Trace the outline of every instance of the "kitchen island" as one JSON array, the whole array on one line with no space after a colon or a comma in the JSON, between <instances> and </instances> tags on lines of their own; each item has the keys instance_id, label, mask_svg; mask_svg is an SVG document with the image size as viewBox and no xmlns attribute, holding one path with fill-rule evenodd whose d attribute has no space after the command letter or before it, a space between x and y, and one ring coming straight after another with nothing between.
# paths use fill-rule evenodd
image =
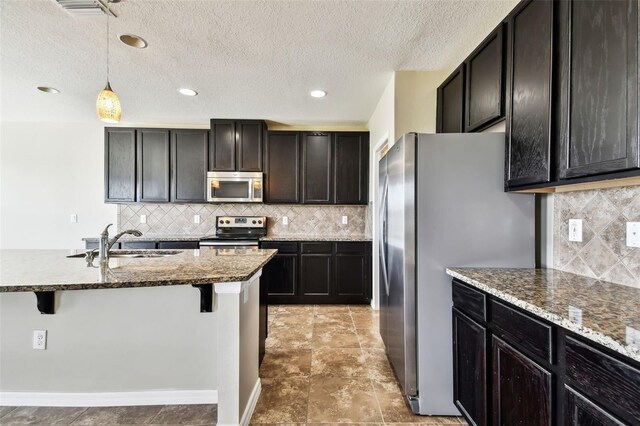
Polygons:
<instances>
[{"instance_id":1,"label":"kitchen island","mask_svg":"<svg viewBox=\"0 0 640 426\"><path fill-rule=\"evenodd\" d=\"M218 424L247 424L260 391L258 372L258 319L259 279L263 266L275 256L276 250L208 250L144 250L114 251L108 265L101 267L97 259L91 266L82 258L68 258L67 250L0 250L0 405L132 405L218 402ZM31 349L31 332L37 329L47 329L49 341L45 352ZM41 311L54 314L42 315L36 308L36 300Z\"/></svg>"}]
</instances>

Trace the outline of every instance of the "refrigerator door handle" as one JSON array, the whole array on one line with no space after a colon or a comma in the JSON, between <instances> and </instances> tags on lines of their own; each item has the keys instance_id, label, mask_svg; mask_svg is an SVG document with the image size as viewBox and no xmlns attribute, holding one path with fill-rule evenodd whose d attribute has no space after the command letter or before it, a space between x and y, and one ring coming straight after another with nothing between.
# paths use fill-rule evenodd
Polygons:
<instances>
[{"instance_id":1,"label":"refrigerator door handle","mask_svg":"<svg viewBox=\"0 0 640 426\"><path fill-rule=\"evenodd\" d=\"M381 226L379 242L379 249L381 260L381 265L383 270L382 277L385 285L386 295L389 296L389 283L387 273L386 245L387 243L387 209L388 187L388 178L385 176L383 191L381 199L380 218L380 222Z\"/></svg>"}]
</instances>

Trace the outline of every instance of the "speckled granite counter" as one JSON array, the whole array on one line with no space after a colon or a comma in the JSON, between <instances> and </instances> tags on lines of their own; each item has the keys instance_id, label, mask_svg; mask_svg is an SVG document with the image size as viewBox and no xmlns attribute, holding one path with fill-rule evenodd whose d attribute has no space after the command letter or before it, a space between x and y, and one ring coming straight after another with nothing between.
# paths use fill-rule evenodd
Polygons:
<instances>
[{"instance_id":1,"label":"speckled granite counter","mask_svg":"<svg viewBox=\"0 0 640 426\"><path fill-rule=\"evenodd\" d=\"M503 269L481 268L447 268L447 274L498 298L510 303L564 328L640 362L640 347L630 344L632 329L640 330L640 289L606 282L582 276L550 269ZM570 307L582 310L582 324L570 320L569 313Z\"/></svg>"},{"instance_id":2,"label":"speckled granite counter","mask_svg":"<svg viewBox=\"0 0 640 426\"><path fill-rule=\"evenodd\" d=\"M67 258L69 250L0 250L0 292L47 291L159 286L232 282L246 281L258 271L276 254L277 250L226 250L206 249L204 250L178 250L170 251L138 250L112 251L117 252L138 253L172 252L177 254L164 257L144 258L110 258L108 268L100 268L98 260L94 261L94 267L88 267L84 258Z\"/></svg>"},{"instance_id":3,"label":"speckled granite counter","mask_svg":"<svg viewBox=\"0 0 640 426\"><path fill-rule=\"evenodd\" d=\"M345 241L362 242L371 241L371 238L363 235L350 236L322 235L270 235L259 239L262 241L336 241L340 242Z\"/></svg>"},{"instance_id":4,"label":"speckled granite counter","mask_svg":"<svg viewBox=\"0 0 640 426\"><path fill-rule=\"evenodd\" d=\"M119 241L138 241L142 242L155 241L198 241L205 236L203 235L196 235L174 234L156 235L150 234L146 234L140 237L128 236L126 235L120 238ZM95 243L99 243L99 237L84 237L82 241Z\"/></svg>"},{"instance_id":5,"label":"speckled granite counter","mask_svg":"<svg viewBox=\"0 0 640 426\"><path fill-rule=\"evenodd\" d=\"M367 237L363 235L351 236L321 235L270 235L260 239L260 241L353 241L357 242L362 241L372 241L371 237ZM137 241L141 242L156 241L199 241L205 235L144 235L140 237L122 236L119 241L133 242ZM82 241L94 243L99 243L99 237L85 237Z\"/></svg>"}]
</instances>

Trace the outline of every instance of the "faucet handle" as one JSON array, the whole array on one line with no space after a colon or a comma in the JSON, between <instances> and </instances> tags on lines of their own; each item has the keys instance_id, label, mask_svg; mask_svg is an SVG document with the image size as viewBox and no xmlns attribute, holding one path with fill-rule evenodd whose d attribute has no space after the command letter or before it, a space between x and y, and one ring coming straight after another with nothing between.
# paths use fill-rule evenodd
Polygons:
<instances>
[{"instance_id":1,"label":"faucet handle","mask_svg":"<svg viewBox=\"0 0 640 426\"><path fill-rule=\"evenodd\" d=\"M114 224L109 224L109 226L108 224L102 232L101 235L107 237L108 237L109 234L108 229L109 227L113 225Z\"/></svg>"}]
</instances>

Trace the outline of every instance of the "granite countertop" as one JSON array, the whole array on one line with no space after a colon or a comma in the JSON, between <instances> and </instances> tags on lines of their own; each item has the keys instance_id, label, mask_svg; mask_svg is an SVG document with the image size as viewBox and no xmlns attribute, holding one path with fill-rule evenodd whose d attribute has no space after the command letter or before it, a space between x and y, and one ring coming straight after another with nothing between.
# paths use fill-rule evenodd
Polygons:
<instances>
[{"instance_id":1,"label":"granite countertop","mask_svg":"<svg viewBox=\"0 0 640 426\"><path fill-rule=\"evenodd\" d=\"M260 241L356 241L372 241L371 237L367 237L363 235L354 236L334 235L270 235L260 238ZM120 237L119 241L138 241L142 242L149 241L199 241L205 235L186 235L144 235L140 237L126 236ZM99 242L99 237L85 237L81 241L90 242Z\"/></svg>"},{"instance_id":2,"label":"granite countertop","mask_svg":"<svg viewBox=\"0 0 640 426\"><path fill-rule=\"evenodd\" d=\"M161 235L145 234L144 236L138 237L127 235L122 236L118 241L138 241L142 242L151 241L198 241L205 236L203 235L196 235L174 234L165 234ZM83 241L90 242L99 242L99 237L86 237L81 240Z\"/></svg>"},{"instance_id":3,"label":"granite countertop","mask_svg":"<svg viewBox=\"0 0 640 426\"><path fill-rule=\"evenodd\" d=\"M338 235L269 235L260 239L262 241L352 241L356 242L363 241L371 241L371 238L363 235L352 236Z\"/></svg>"},{"instance_id":4,"label":"granite countertop","mask_svg":"<svg viewBox=\"0 0 640 426\"><path fill-rule=\"evenodd\" d=\"M555 324L640 362L640 347L630 343L632 333L640 333L630 329L640 330L640 289L607 282L574 274L551 269L508 269L486 268L447 268L447 274L483 291L532 313ZM580 309L582 313L581 322L570 316L569 310Z\"/></svg>"},{"instance_id":5,"label":"granite countertop","mask_svg":"<svg viewBox=\"0 0 640 426\"><path fill-rule=\"evenodd\" d=\"M201 250L112 250L113 253L143 254L147 253L160 254L172 253L168 256L148 258L110 258L108 267L101 268L96 258L93 268L83 258L68 258L69 250L0 250L0 292L48 291L159 286L216 283L246 281L265 265L276 254L278 250L264 250L205 249Z\"/></svg>"}]
</instances>

